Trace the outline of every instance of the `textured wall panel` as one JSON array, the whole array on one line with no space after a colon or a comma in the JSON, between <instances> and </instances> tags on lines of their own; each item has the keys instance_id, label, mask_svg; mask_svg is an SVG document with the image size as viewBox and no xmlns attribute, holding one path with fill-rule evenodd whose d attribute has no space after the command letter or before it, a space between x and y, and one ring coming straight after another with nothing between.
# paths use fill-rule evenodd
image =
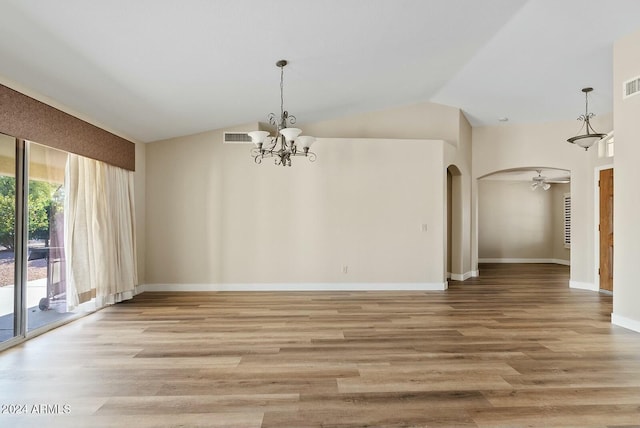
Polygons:
<instances>
[{"instance_id":1,"label":"textured wall panel","mask_svg":"<svg viewBox=\"0 0 640 428\"><path fill-rule=\"evenodd\" d=\"M131 171L135 171L135 145L131 142L48 105L0 84L0 132L8 135L38 143L108 163Z\"/></svg>"}]
</instances>

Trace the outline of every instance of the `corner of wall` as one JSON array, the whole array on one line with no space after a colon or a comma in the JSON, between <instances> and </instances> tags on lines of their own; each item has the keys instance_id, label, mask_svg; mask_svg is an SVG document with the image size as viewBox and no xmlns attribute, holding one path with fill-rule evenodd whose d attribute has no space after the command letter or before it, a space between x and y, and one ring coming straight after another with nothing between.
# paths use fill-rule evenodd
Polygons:
<instances>
[{"instance_id":1,"label":"corner of wall","mask_svg":"<svg viewBox=\"0 0 640 428\"><path fill-rule=\"evenodd\" d=\"M136 143L135 148L135 158L136 162L134 176L135 219L136 223L136 252L138 276L138 284L144 284L146 277L146 144L142 143Z\"/></svg>"}]
</instances>

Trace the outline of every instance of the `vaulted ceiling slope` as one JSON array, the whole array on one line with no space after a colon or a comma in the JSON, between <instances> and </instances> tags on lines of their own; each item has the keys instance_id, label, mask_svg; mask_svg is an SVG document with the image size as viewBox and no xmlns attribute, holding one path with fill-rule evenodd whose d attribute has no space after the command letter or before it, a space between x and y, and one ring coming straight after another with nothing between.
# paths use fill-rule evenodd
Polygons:
<instances>
[{"instance_id":1,"label":"vaulted ceiling slope","mask_svg":"<svg viewBox=\"0 0 640 428\"><path fill-rule=\"evenodd\" d=\"M279 72L274 63L281 58L291 61L285 72L285 106L303 122L323 120L350 114L428 101L460 107L474 126L497 123L499 117L508 117L511 123L575 119L583 110L582 86L594 86L589 108L598 115L612 111L612 49L614 40L640 27L640 0L163 0L55 0L0 0L0 77L59 103L126 137L145 142L263 120L267 113L279 110Z\"/></svg>"}]
</instances>

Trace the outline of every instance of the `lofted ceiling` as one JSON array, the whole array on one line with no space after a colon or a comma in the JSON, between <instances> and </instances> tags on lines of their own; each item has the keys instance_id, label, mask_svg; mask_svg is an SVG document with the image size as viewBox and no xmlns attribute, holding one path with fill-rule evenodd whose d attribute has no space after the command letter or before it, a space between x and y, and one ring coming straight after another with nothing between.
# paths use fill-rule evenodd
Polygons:
<instances>
[{"instance_id":1,"label":"lofted ceiling","mask_svg":"<svg viewBox=\"0 0 640 428\"><path fill-rule=\"evenodd\" d=\"M0 80L17 88L22 87L47 98L124 137L146 142L263 120L269 112L279 110L279 72L274 62L284 58L291 63L285 70L285 106L301 123L428 101L461 108L473 126L498 124L503 116L513 123L576 119L585 106L581 87L594 86L589 108L598 115L612 111L612 42L640 27L640 0L167 0L0 0Z\"/></svg>"}]
</instances>

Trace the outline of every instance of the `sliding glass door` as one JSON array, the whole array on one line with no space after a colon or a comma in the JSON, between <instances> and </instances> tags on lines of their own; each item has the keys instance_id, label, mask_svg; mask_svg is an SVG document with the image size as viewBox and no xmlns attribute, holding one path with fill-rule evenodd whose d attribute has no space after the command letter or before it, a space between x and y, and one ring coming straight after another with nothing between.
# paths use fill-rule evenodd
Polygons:
<instances>
[{"instance_id":1,"label":"sliding glass door","mask_svg":"<svg viewBox=\"0 0 640 428\"><path fill-rule=\"evenodd\" d=\"M3 343L58 322L69 316L66 296L64 234L64 189L67 153L34 143L26 142L0 133L0 348Z\"/></svg>"}]
</instances>

